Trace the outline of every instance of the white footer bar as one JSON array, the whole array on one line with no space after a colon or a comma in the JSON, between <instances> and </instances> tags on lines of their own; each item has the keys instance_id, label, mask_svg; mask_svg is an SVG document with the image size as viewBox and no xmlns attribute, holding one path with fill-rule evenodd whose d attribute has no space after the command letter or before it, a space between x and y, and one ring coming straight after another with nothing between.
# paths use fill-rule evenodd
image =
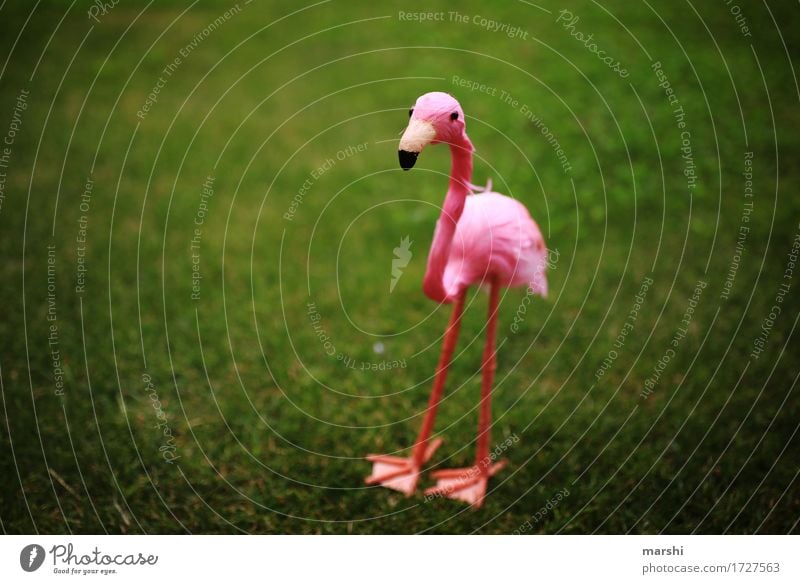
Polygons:
<instances>
[{"instance_id":1,"label":"white footer bar","mask_svg":"<svg viewBox=\"0 0 800 584\"><path fill-rule=\"evenodd\" d=\"M589 581L628 582L800 582L800 536L310 536L29 536L0 537L0 582L40 582L51 581L127 583L164 582L170 579L202 578L202 582L301 582L399 584L434 582L528 582L537 583Z\"/></svg>"}]
</instances>

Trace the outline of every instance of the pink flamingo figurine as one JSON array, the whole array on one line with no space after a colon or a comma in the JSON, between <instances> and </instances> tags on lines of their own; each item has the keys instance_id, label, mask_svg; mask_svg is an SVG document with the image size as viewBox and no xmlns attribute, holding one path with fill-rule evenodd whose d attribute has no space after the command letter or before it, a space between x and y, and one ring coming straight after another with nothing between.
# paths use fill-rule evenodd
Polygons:
<instances>
[{"instance_id":1,"label":"pink flamingo figurine","mask_svg":"<svg viewBox=\"0 0 800 584\"><path fill-rule=\"evenodd\" d=\"M415 491L422 467L442 442L441 438L430 439L457 338L467 289L472 284L489 285L489 305L485 348L482 361L482 382L475 464L466 468L441 470L432 474L438 485L425 491L428 496L446 496L479 507L485 496L488 479L504 466L505 461L495 461L489 454L491 418L491 392L496 364L495 341L500 287L528 286L531 293L545 296L547 292L545 243L538 227L522 204L514 199L491 191L491 181L484 190L472 185L473 147L466 133L463 111L456 99L443 92L432 92L420 96L409 113L410 121L399 143L399 163L404 170L412 169L419 154L427 144L449 144L451 155L451 170L448 189L429 255L423 287L425 294L438 303L453 303L452 314L444 336L441 353L428 405L417 440L409 458L387 455L370 455L366 458L373 463L373 472L366 480L367 484L378 484L410 495Z\"/></svg>"}]
</instances>

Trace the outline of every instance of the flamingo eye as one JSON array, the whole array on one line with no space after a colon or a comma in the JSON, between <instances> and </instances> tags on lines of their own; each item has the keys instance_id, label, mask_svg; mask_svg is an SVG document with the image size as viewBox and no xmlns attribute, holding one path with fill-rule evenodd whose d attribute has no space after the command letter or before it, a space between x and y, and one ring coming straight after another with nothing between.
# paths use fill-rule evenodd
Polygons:
<instances>
[{"instance_id":1,"label":"flamingo eye","mask_svg":"<svg viewBox=\"0 0 800 584\"><path fill-rule=\"evenodd\" d=\"M452 112L450 115L450 119L453 121L457 120L459 115L458 112Z\"/></svg>"},{"instance_id":2,"label":"flamingo eye","mask_svg":"<svg viewBox=\"0 0 800 584\"><path fill-rule=\"evenodd\" d=\"M410 118L412 115L414 110L412 109L414 108L410 108L408 112Z\"/></svg>"}]
</instances>

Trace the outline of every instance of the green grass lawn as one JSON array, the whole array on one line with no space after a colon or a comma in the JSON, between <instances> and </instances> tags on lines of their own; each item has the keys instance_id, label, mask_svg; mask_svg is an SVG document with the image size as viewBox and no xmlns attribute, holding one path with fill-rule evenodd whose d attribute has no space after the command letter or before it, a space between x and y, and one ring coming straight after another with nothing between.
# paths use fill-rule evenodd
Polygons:
<instances>
[{"instance_id":1,"label":"green grass lawn","mask_svg":"<svg viewBox=\"0 0 800 584\"><path fill-rule=\"evenodd\" d=\"M515 533L782 533L798 531L798 270L787 263L800 228L798 111L796 8L739 1L747 32L725 3L487 3L424 3L441 21L409 21L410 3L237 3L120 3L103 14L79 4L7 2L0 11L0 140L10 137L0 199L0 394L2 398L0 525L6 533ZM425 407L449 308L431 303L420 290L427 252L446 187L449 161L446 148L429 148L408 174L397 165L397 141L416 96L431 90L450 91L463 105L476 154L474 181L522 200L540 225L554 257L548 300L526 298L524 289L508 290L502 298L493 439L509 462L480 510L364 486L368 452L396 452L412 444ZM446 440L434 459L438 466L466 466L473 456L487 294L472 290L437 429ZM390 294L393 249L409 236L413 256Z\"/></svg>"}]
</instances>

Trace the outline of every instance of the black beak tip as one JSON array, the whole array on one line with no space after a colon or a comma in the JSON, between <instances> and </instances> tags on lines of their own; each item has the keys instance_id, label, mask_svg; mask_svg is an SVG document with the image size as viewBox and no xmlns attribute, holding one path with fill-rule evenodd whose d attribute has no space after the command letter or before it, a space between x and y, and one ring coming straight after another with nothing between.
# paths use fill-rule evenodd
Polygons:
<instances>
[{"instance_id":1,"label":"black beak tip","mask_svg":"<svg viewBox=\"0 0 800 584\"><path fill-rule=\"evenodd\" d=\"M414 152L403 150L399 150L398 153L399 163L403 170L410 170L414 165L416 161L419 154L418 152Z\"/></svg>"}]
</instances>

